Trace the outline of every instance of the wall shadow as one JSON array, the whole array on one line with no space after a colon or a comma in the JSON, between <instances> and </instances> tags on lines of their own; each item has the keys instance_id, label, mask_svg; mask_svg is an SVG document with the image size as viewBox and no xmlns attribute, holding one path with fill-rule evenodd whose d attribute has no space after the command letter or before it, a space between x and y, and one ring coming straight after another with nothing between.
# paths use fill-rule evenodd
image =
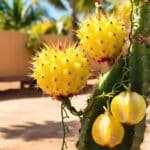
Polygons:
<instances>
[{"instance_id":1,"label":"wall shadow","mask_svg":"<svg viewBox=\"0 0 150 150\"><path fill-rule=\"evenodd\" d=\"M41 90L34 88L25 88L23 89L9 89L4 91L0 91L0 101L8 100L12 99L10 100L23 98L36 97L40 97L44 95L42 94Z\"/></svg>"}]
</instances>

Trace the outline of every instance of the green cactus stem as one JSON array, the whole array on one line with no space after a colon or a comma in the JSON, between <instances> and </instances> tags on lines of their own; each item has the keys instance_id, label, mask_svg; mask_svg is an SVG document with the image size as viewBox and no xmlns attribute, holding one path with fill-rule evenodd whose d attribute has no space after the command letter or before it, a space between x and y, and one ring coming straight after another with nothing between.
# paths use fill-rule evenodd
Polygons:
<instances>
[{"instance_id":1,"label":"green cactus stem","mask_svg":"<svg viewBox=\"0 0 150 150\"><path fill-rule=\"evenodd\" d=\"M118 83L124 83L125 80L131 83L132 90L136 91L146 96L150 94L150 51L150 18L149 20L150 12L150 0L132 0L133 9L132 18L132 31L130 36L131 44L129 51L129 57L126 59L121 59L115 64L110 72L102 83L98 85L92 98L88 101L88 105L85 110L81 127L80 131L79 140L77 144L77 149L80 150L129 150L134 149L138 150L141 142L142 142L142 138L139 140L136 138L143 135L144 130L144 125L145 121L135 126L125 126L125 137L122 143L118 146L110 149L110 148L101 147L94 142L91 135L91 128L94 121L98 115L104 112L103 107L107 105L107 97L99 96L103 94L106 95L114 90L114 86ZM116 93L122 90L124 86L119 86L121 87L115 89ZM125 74L126 67L129 72ZM128 86L128 82L125 82ZM100 98L96 98L98 95ZM140 133L142 129L142 134ZM137 142L136 144L133 142ZM132 145L136 145L136 147Z\"/></svg>"}]
</instances>

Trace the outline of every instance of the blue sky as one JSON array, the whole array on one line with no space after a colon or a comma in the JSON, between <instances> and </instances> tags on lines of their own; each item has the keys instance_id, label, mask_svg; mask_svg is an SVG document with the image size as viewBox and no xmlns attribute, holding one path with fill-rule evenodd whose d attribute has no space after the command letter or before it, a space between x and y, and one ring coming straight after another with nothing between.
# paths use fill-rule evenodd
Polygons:
<instances>
[{"instance_id":1,"label":"blue sky","mask_svg":"<svg viewBox=\"0 0 150 150\"><path fill-rule=\"evenodd\" d=\"M67 0L62 0L62 1L65 5L67 9L66 11L62 11L56 8L43 0L40 0L40 3L41 7L45 7L44 8L50 17L51 17L57 20L64 15L68 15L71 14L72 11L71 8L70 8L68 3ZM13 0L6 0L11 4ZM31 0L22 0L26 2L29 1L33 1Z\"/></svg>"},{"instance_id":2,"label":"blue sky","mask_svg":"<svg viewBox=\"0 0 150 150\"><path fill-rule=\"evenodd\" d=\"M40 5L41 3L41 6L45 8L49 15L50 16L55 19L56 19L56 20L60 18L61 16L65 15L69 14L67 15L71 14L72 11L70 7L69 6L69 5L66 0L63 0L63 4L64 2L67 9L66 11L62 11L49 4L46 2L44 2L41 0Z\"/></svg>"}]
</instances>

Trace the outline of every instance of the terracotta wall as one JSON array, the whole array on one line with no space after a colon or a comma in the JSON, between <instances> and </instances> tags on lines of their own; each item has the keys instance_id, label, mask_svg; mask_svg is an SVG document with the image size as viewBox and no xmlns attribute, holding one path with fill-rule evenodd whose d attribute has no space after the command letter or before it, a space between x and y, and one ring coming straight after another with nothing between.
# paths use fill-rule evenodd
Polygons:
<instances>
[{"instance_id":1,"label":"terracotta wall","mask_svg":"<svg viewBox=\"0 0 150 150\"><path fill-rule=\"evenodd\" d=\"M17 32L4 31L0 31L0 80L14 80L24 78L29 75L31 70L30 69L31 54L27 48L25 46L28 37L27 34L25 34ZM71 42L71 37L67 36L45 35L47 36L43 36L42 39L47 43L51 43L55 44L59 41L62 41L63 44L66 40L68 44L69 43Z\"/></svg>"}]
</instances>

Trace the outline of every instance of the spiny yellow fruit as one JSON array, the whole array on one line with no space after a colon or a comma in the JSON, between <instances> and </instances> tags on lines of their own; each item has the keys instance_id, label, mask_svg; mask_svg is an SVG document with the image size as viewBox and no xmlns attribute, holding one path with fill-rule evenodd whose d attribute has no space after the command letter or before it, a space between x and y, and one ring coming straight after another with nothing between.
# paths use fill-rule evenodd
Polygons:
<instances>
[{"instance_id":1,"label":"spiny yellow fruit","mask_svg":"<svg viewBox=\"0 0 150 150\"><path fill-rule=\"evenodd\" d=\"M98 61L103 61L113 59L119 54L123 46L125 33L121 23L120 22L114 15L108 16L106 16L102 15L98 16L94 15L96 16L89 17L84 21L80 24L80 28L79 29L77 32L77 34L80 40L80 44L82 48L87 54L90 57Z\"/></svg>"},{"instance_id":2,"label":"spiny yellow fruit","mask_svg":"<svg viewBox=\"0 0 150 150\"><path fill-rule=\"evenodd\" d=\"M123 91L125 92L122 92L113 98L113 99L111 103L111 108L112 114L122 123L131 124L136 124L140 122L144 117L146 112L146 104L145 100L142 96L135 92L127 91Z\"/></svg>"},{"instance_id":3,"label":"spiny yellow fruit","mask_svg":"<svg viewBox=\"0 0 150 150\"><path fill-rule=\"evenodd\" d=\"M130 0L124 0L121 4L119 3L116 10L116 14L119 19L127 26L131 25L130 24L130 17L132 8Z\"/></svg>"},{"instance_id":4,"label":"spiny yellow fruit","mask_svg":"<svg viewBox=\"0 0 150 150\"><path fill-rule=\"evenodd\" d=\"M34 57L33 66L33 78L37 80L37 84L43 91L52 96L57 97L65 97L70 96L77 93L86 85L88 77L89 77L89 71L87 59L85 57L84 53L74 46L71 46L64 51L63 51L58 50L58 48L50 48L52 47L45 46L42 50L42 51L37 54L38 55Z\"/></svg>"},{"instance_id":5,"label":"spiny yellow fruit","mask_svg":"<svg viewBox=\"0 0 150 150\"><path fill-rule=\"evenodd\" d=\"M103 146L109 147L113 147L121 143L123 139L124 135L124 129L120 122L113 117L109 112L105 112L105 113L98 116L93 125L92 130L92 136L95 142L100 145Z\"/></svg>"}]
</instances>

